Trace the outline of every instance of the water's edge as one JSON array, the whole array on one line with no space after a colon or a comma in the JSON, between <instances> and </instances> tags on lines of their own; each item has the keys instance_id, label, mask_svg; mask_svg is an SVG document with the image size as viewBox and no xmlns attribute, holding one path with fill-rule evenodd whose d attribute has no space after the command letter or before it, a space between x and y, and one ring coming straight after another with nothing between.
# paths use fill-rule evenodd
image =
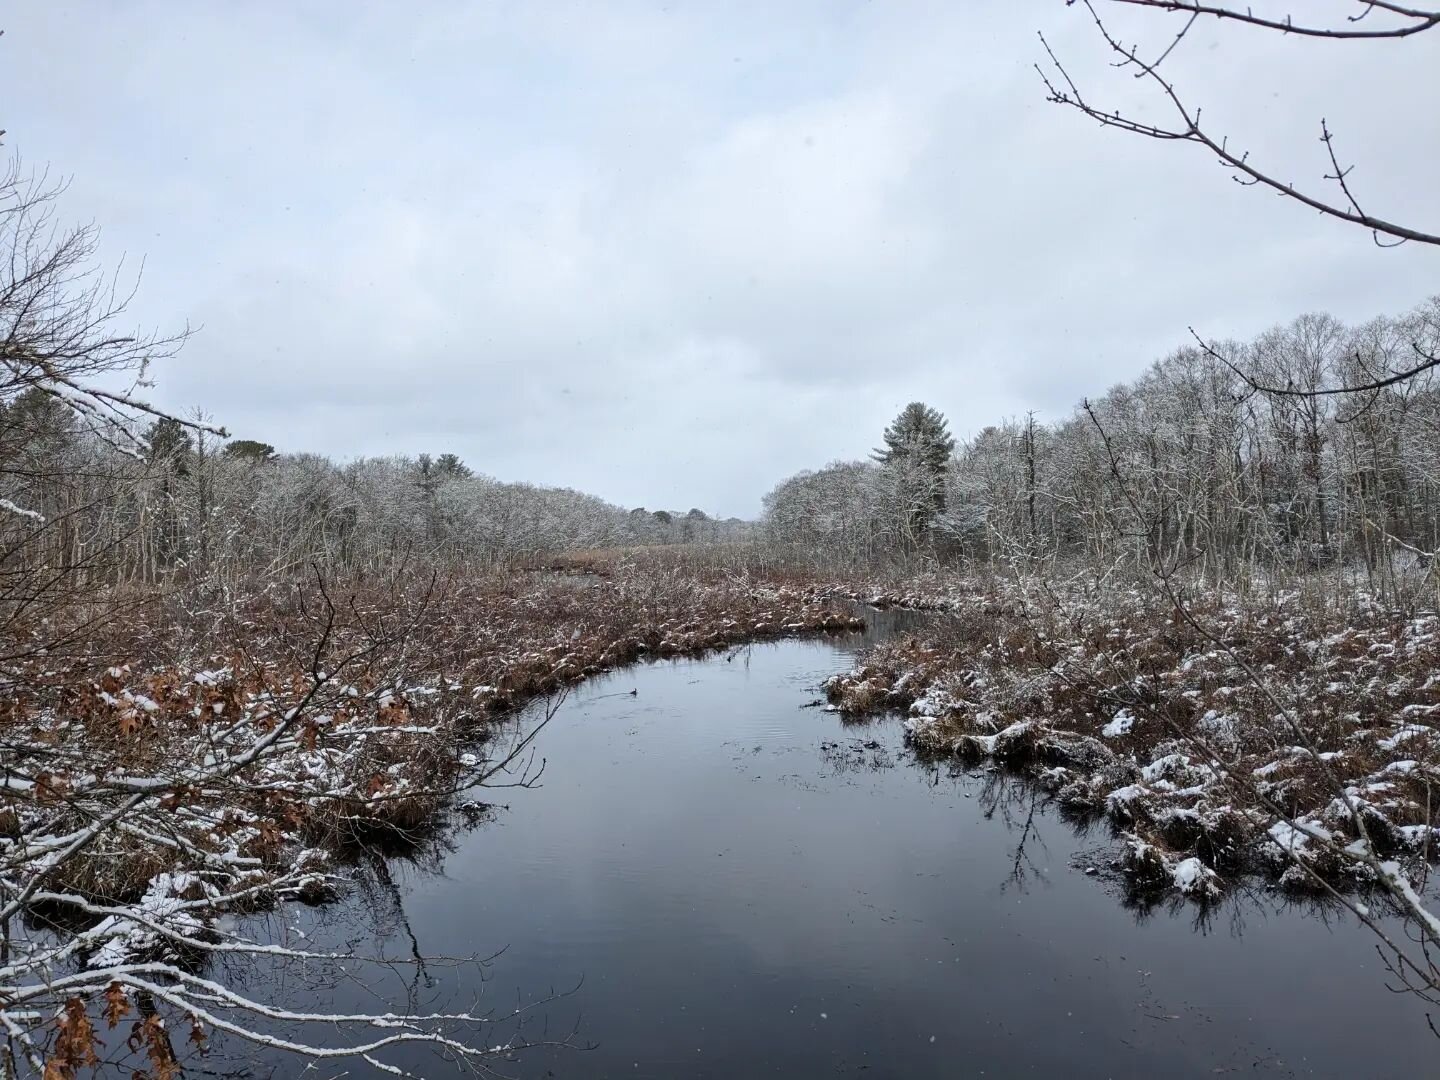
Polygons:
<instances>
[{"instance_id":1,"label":"water's edge","mask_svg":"<svg viewBox=\"0 0 1440 1080\"><path fill-rule=\"evenodd\" d=\"M476 993L500 1014L559 993L530 1015L528 1032L595 1048L529 1050L496 1064L516 1076L715 1076L1194 1075L1256 1070L1270 1076L1422 1075L1439 1050L1417 1001L1388 993L1367 936L1347 919L1263 890L1240 890L1207 911L1182 902L1126 907L1117 891L1084 874L1114 851L1109 835L1077 831L1031 786L992 769L915 763L893 716L853 724L810 705L822 677L847 667L860 647L923 626L928 615L867 611L870 629L847 640L790 639L705 658L628 667L575 689L536 744L547 768L540 788L506 793L505 806L412 859L377 859L348 898L322 909L287 910L264 921L271 936L334 946L352 942L387 953L461 956L505 950L486 972L437 964L358 984L317 971L280 980L255 972L276 994L341 1007L412 1002L428 1010L471 1004ZM392 1060L430 1076L452 1075L453 1067L422 1051Z\"/></svg>"}]
</instances>

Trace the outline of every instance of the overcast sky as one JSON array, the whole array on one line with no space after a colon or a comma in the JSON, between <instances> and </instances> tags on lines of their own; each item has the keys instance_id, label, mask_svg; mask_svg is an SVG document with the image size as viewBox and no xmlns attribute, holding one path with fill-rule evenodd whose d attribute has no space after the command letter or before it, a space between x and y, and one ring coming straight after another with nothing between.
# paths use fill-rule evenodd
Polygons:
<instances>
[{"instance_id":1,"label":"overcast sky","mask_svg":"<svg viewBox=\"0 0 1440 1080\"><path fill-rule=\"evenodd\" d=\"M1030 409L1054 419L1183 342L1189 323L1208 335L1246 336L1305 311L1326 309L1350 321L1405 310L1439 288L1433 249L1376 250L1366 234L1234 182L1199 150L1127 138L1044 101L1037 29L1095 90L1136 113L1161 114L1133 80L1109 72L1082 10L1055 0L988 2L713 2L111 3L16 0L0 16L0 121L7 150L73 179L62 212L101 225L105 258L147 259L135 313L146 326L200 328L179 357L161 366L155 397L166 406L203 406L237 435L334 456L455 451L476 469L503 478L579 487L620 503L751 516L772 484L792 472L866 454L893 413L916 398L942 409L958 436ZM1435 230L1440 224L1440 43L1429 38L1357 46L1288 39L1227 26L1199 29L1172 58L1175 78L1215 127L1295 183L1323 188L1319 117L1328 117L1368 211ZM1160 48L1178 24L1150 15L1115 21Z\"/></svg>"}]
</instances>

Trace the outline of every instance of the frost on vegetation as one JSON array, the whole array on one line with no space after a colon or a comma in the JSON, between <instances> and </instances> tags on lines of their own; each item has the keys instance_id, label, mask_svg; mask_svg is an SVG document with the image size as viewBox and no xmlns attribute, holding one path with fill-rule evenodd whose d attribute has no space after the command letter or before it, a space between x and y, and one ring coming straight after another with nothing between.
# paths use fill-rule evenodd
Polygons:
<instances>
[{"instance_id":1,"label":"frost on vegetation","mask_svg":"<svg viewBox=\"0 0 1440 1080\"><path fill-rule=\"evenodd\" d=\"M1217 897L1221 891L1221 882L1218 874L1196 857L1192 856L1182 860L1170 867L1171 877L1179 891L1187 896L1206 897Z\"/></svg>"},{"instance_id":2,"label":"frost on vegetation","mask_svg":"<svg viewBox=\"0 0 1440 1080\"><path fill-rule=\"evenodd\" d=\"M1329 842L1334 840L1334 834L1319 824L1299 819L1294 824L1284 821L1277 821L1268 828L1267 835L1284 855L1297 859L1304 859L1314 855L1316 841Z\"/></svg>"},{"instance_id":3,"label":"frost on vegetation","mask_svg":"<svg viewBox=\"0 0 1440 1080\"><path fill-rule=\"evenodd\" d=\"M48 890L108 904L130 905L137 919L191 933L232 903L323 897L333 891L332 869L356 839L390 831L409 835L444 820L441 810L471 782L484 757L459 747L473 736L473 725L642 654L684 654L753 636L758 625L767 635L854 627L854 618L814 592L786 586L724 583L711 586L678 579L664 590L622 578L588 592L584 633L571 633L558 645L552 628L574 596L541 585L455 599L420 643L438 656L463 656L462 667L410 676L400 653L333 670L289 672L255 658L286 654L268 639L246 643L250 656L242 665L203 655L190 667L115 664L56 700L27 703L22 724L10 724L8 750L47 767L7 771L0 784L0 862L15 869L16 890L44 871ZM104 964L163 945L156 930L112 914L96 930L89 954ZM56 853L67 849L77 820L101 821L126 800L134 800L119 828L102 830L56 872ZM273 634L278 617L242 621L252 634ZM314 650L313 625L302 624L303 658Z\"/></svg>"},{"instance_id":4,"label":"frost on vegetation","mask_svg":"<svg viewBox=\"0 0 1440 1080\"><path fill-rule=\"evenodd\" d=\"M1135 718L1128 710L1122 709L1101 729L1101 736L1108 738L1115 738L1129 734L1135 723Z\"/></svg>"},{"instance_id":5,"label":"frost on vegetation","mask_svg":"<svg viewBox=\"0 0 1440 1080\"><path fill-rule=\"evenodd\" d=\"M1434 734L1434 729L1428 726L1408 723L1404 723L1391 735L1378 741L1378 745L1382 750L1393 751L1403 744L1419 738L1428 738Z\"/></svg>"},{"instance_id":6,"label":"frost on vegetation","mask_svg":"<svg viewBox=\"0 0 1440 1080\"><path fill-rule=\"evenodd\" d=\"M1428 846L1433 847L1440 838L1440 829L1434 826L1421 824L1401 826L1397 827L1396 831L1406 847L1415 850Z\"/></svg>"},{"instance_id":7,"label":"frost on vegetation","mask_svg":"<svg viewBox=\"0 0 1440 1080\"><path fill-rule=\"evenodd\" d=\"M1152 785L1161 782L1167 782L1190 773L1190 758L1185 754L1174 753L1161 756L1140 769L1141 778Z\"/></svg>"},{"instance_id":8,"label":"frost on vegetation","mask_svg":"<svg viewBox=\"0 0 1440 1080\"><path fill-rule=\"evenodd\" d=\"M134 960L141 960L158 955L173 955L176 951L175 939L166 935L166 930L183 937L194 938L206 932L208 925L206 916L194 913L204 907L196 901L215 900L218 890L194 874L162 872L151 879L143 895L132 909L144 922L129 916L109 916L84 935L87 945L94 950L88 958L88 967L107 968Z\"/></svg>"},{"instance_id":9,"label":"frost on vegetation","mask_svg":"<svg viewBox=\"0 0 1440 1080\"><path fill-rule=\"evenodd\" d=\"M1167 867L1187 867L1179 879L1164 870L1145 880L1192 895L1210 895L1237 872L1269 872L1288 886L1314 888L1316 875L1343 887L1370 874L1345 847L1366 829L1385 850L1414 851L1433 837L1428 785L1440 774L1440 740L1424 718L1440 713L1434 670L1440 657L1435 618L1398 628L1383 606L1350 614L1353 623L1337 630L1298 593L1279 595L1272 610L1256 611L1250 602L1220 605L1204 612L1237 653L1181 632L1142 598L1125 593L1068 596L1065 620L1048 623L1039 617L1005 622L1007 584L952 605L943 644L919 636L873 649L852 672L829 683L830 699L857 711L908 705L907 740L919 751L995 760L1030 777L1068 808L1107 814ZM1107 710L1097 703L1145 702L1143 721L1135 704ZM1276 820L1277 804L1293 812L1294 827ZM1251 682L1241 661L1265 675L1264 687ZM1298 702L1292 714L1278 711L1275 702Z\"/></svg>"},{"instance_id":10,"label":"frost on vegetation","mask_svg":"<svg viewBox=\"0 0 1440 1080\"><path fill-rule=\"evenodd\" d=\"M1223 892L1221 876L1195 856L1179 858L1159 847L1132 834L1126 838L1122 865L1132 879L1144 887L1156 889L1174 888L1183 895L1199 901L1207 901L1216 898Z\"/></svg>"},{"instance_id":11,"label":"frost on vegetation","mask_svg":"<svg viewBox=\"0 0 1440 1080\"><path fill-rule=\"evenodd\" d=\"M0 508L13 515L29 519L41 524L45 523L45 517L37 511L19 506L8 498L0 498Z\"/></svg>"}]
</instances>

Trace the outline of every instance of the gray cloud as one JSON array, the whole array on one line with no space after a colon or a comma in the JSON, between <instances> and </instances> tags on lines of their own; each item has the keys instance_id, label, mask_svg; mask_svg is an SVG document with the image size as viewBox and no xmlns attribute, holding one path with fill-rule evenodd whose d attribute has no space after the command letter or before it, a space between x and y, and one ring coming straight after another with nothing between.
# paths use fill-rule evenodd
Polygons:
<instances>
[{"instance_id":1,"label":"gray cloud","mask_svg":"<svg viewBox=\"0 0 1440 1080\"><path fill-rule=\"evenodd\" d=\"M65 212L103 225L107 255L148 255L137 315L146 324L203 326L181 356L158 372L164 403L204 406L240 434L335 455L452 450L492 475L577 486L623 503L752 514L771 483L799 468L866 453L893 412L915 397L944 409L959 434L1031 408L1056 416L1183 342L1188 323L1212 335L1246 335L1304 310L1327 309L1349 320L1407 307L1435 289L1433 253L1376 250L1365 235L1234 183L1200 152L1123 138L1045 103L1033 69L1041 27L1076 72L1139 116L1157 105L1107 68L1081 15L1064 5L965 4L609 5L51 5L29 0L7 14L0 75L9 147L74 178ZM1418 105L1439 64L1429 41L1339 47L1207 27L1174 56L1176 77L1210 118L1299 184L1320 184L1319 116L1328 117L1376 212L1433 224L1438 116ZM1118 20L1163 43L1171 23Z\"/></svg>"}]
</instances>

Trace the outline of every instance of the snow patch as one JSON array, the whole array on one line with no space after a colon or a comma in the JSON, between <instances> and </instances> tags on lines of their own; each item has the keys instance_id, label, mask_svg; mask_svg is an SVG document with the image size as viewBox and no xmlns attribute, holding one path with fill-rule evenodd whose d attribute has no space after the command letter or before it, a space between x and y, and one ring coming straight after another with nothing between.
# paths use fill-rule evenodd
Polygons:
<instances>
[{"instance_id":1,"label":"snow patch","mask_svg":"<svg viewBox=\"0 0 1440 1080\"><path fill-rule=\"evenodd\" d=\"M1101 730L1101 736L1108 738L1114 738L1122 736L1130 732L1134 726L1135 718L1126 709L1121 709Z\"/></svg>"}]
</instances>

